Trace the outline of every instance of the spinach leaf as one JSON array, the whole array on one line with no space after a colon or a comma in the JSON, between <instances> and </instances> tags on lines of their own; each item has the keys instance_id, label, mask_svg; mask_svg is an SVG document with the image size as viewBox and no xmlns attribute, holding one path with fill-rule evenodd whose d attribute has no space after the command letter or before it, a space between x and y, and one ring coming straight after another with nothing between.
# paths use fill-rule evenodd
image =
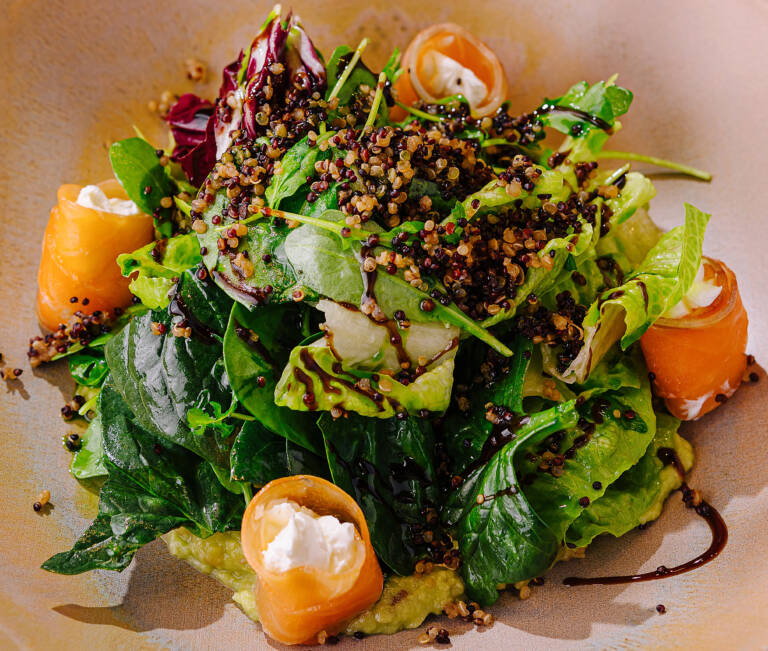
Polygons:
<instances>
[{"instance_id":1,"label":"spinach leaf","mask_svg":"<svg viewBox=\"0 0 768 651\"><path fill-rule=\"evenodd\" d=\"M365 291L359 258L359 245L355 243L342 243L338 235L307 225L292 230L285 242L285 252L302 283L319 294L336 301L359 305ZM431 299L428 293L414 287L397 274L378 273L375 286L376 301L384 314L391 315L402 309L411 321L434 321L447 322L484 341L504 355L510 355L511 351L486 330L453 305L444 306L437 301ZM425 299L433 307L432 311L425 311L422 306Z\"/></svg>"},{"instance_id":2,"label":"spinach leaf","mask_svg":"<svg viewBox=\"0 0 768 651\"><path fill-rule=\"evenodd\" d=\"M497 585L501 583L512 583L536 576L547 569L555 558L561 539L549 528L532 507L522 489L516 468L516 458L524 445L534 445L553 433L576 425L579 416L574 401L569 401L525 418L520 427L514 433L515 438L494 454L486 464L478 464L482 457L466 470L463 485L449 496L442 512L444 522L452 528L462 559L461 571L468 596L484 605L492 603L498 598Z\"/></svg>"},{"instance_id":3,"label":"spinach leaf","mask_svg":"<svg viewBox=\"0 0 768 651\"><path fill-rule=\"evenodd\" d=\"M206 232L198 235L199 243L208 250L202 261L213 275L215 281L232 299L250 307L259 306L267 303L294 302L294 292L302 292L308 300L313 298L312 294L306 291L285 254L284 245L286 237L290 230L282 219L272 221L265 219L249 224L247 235L241 238L238 251L246 254L253 267L253 273L247 277L232 263L237 254L219 252L217 242L222 233L218 226L212 222L213 217L224 213L226 202L226 192L218 192L213 205L204 212L204 219L207 225Z\"/></svg>"},{"instance_id":4,"label":"spinach leaf","mask_svg":"<svg viewBox=\"0 0 768 651\"><path fill-rule=\"evenodd\" d=\"M462 344L456 360L456 367L462 374L456 378L457 384L462 386L467 402L463 410L454 405L447 413L441 429L444 433L444 442L452 474L460 475L480 457L483 447L493 432L494 426L486 417L488 403L504 406L519 415L524 414L522 405L526 373L529 367L532 347L531 341L519 336L511 346L515 353L509 360L509 365L498 370L501 376L490 385L478 386L473 385L474 375L479 375L479 368L485 361L488 348L481 344L474 345Z\"/></svg>"},{"instance_id":5,"label":"spinach leaf","mask_svg":"<svg viewBox=\"0 0 768 651\"><path fill-rule=\"evenodd\" d=\"M435 509L439 498L434 459L435 441L431 426L426 419L409 418L372 419L350 414L348 418L333 419L327 412L318 421L323 434L333 482L354 497L363 510L370 530L372 543L379 558L396 573L403 575L412 574L416 562L427 555L428 549L423 540L423 534L427 528L425 513L427 509ZM433 527L434 540L439 539L439 528Z\"/></svg>"},{"instance_id":6,"label":"spinach leaf","mask_svg":"<svg viewBox=\"0 0 768 651\"><path fill-rule=\"evenodd\" d=\"M294 195L306 182L307 177L315 175L315 162L330 157L331 151L322 152L317 143L311 147L306 136L297 142L285 153L280 162L280 169L273 177L265 193L268 204L272 209L277 209L282 201ZM318 139L321 143L323 139Z\"/></svg>"},{"instance_id":7,"label":"spinach leaf","mask_svg":"<svg viewBox=\"0 0 768 651\"><path fill-rule=\"evenodd\" d=\"M170 220L171 209L162 207L160 202L165 197L172 197L176 191L174 183L165 172L153 147L144 139L136 137L114 142L110 148L109 155L114 174L131 200L146 214L155 216L155 227L166 237L170 236L172 227ZM145 193L145 188L151 188L150 193Z\"/></svg>"},{"instance_id":8,"label":"spinach leaf","mask_svg":"<svg viewBox=\"0 0 768 651\"><path fill-rule=\"evenodd\" d=\"M655 519L660 516L664 501L671 492L680 486L681 480L677 470L672 466L664 464L658 457L658 450L663 447L674 449L687 471L693 465L693 450L690 444L676 433L679 424L678 420L661 412L657 417L657 427L655 436L640 461L621 475L605 492L603 496L590 504L568 528L565 538L567 542L576 546L587 546L596 536L608 533L618 538L632 529Z\"/></svg>"},{"instance_id":9,"label":"spinach leaf","mask_svg":"<svg viewBox=\"0 0 768 651\"><path fill-rule=\"evenodd\" d=\"M95 415L91 421L86 431L81 437L81 448L74 453L70 466L70 471L73 476L80 480L104 476L108 475L104 460L103 447L103 431L100 412Z\"/></svg>"},{"instance_id":10,"label":"spinach leaf","mask_svg":"<svg viewBox=\"0 0 768 651\"><path fill-rule=\"evenodd\" d=\"M308 474L328 478L328 461L321 457L268 430L256 420L244 423L233 444L231 456L231 469L233 480L246 481L261 486L277 478L298 474Z\"/></svg>"},{"instance_id":11,"label":"spinach leaf","mask_svg":"<svg viewBox=\"0 0 768 651\"><path fill-rule=\"evenodd\" d=\"M223 307L220 293L212 283L201 281L192 273L186 271L180 284L178 299L189 311L193 335L189 338L171 336L172 318L167 312L154 311L133 319L128 326L105 347L105 354L115 386L135 415L138 424L156 436L185 447L218 466L227 466L230 444L213 428L206 429L204 433L192 432L187 423L187 412L192 408L205 406L214 400L222 404L229 404L231 392L221 356L221 346L214 335L222 331L226 319L219 312ZM167 332L163 335L154 335L152 329L153 321L162 324Z\"/></svg>"},{"instance_id":12,"label":"spinach leaf","mask_svg":"<svg viewBox=\"0 0 768 651\"><path fill-rule=\"evenodd\" d=\"M181 273L198 265L202 259L196 234L190 233L151 243L132 253L118 255L117 262L124 277L133 276L130 285L131 292L141 300L143 304L152 309L159 309L167 306L169 302L169 294Z\"/></svg>"},{"instance_id":13,"label":"spinach leaf","mask_svg":"<svg viewBox=\"0 0 768 651\"><path fill-rule=\"evenodd\" d=\"M267 429L315 453L322 453L322 443L313 417L306 413L302 413L277 405L275 401L275 389L281 370L288 360L291 349L305 337L301 325L305 307L294 304L283 306L266 306L250 311L236 303L232 309L224 340L224 362L232 389L240 402Z\"/></svg>"},{"instance_id":14,"label":"spinach leaf","mask_svg":"<svg viewBox=\"0 0 768 651\"><path fill-rule=\"evenodd\" d=\"M109 371L103 352L97 349L87 349L84 351L75 353L69 356L69 365L70 373L75 381L82 385L90 387L100 387Z\"/></svg>"},{"instance_id":15,"label":"spinach leaf","mask_svg":"<svg viewBox=\"0 0 768 651\"><path fill-rule=\"evenodd\" d=\"M69 551L57 554L43 564L43 569L64 574L75 574L94 569L124 570L140 547L173 528L184 525L197 535L205 537L212 533L236 527L242 515L243 501L224 489L209 464L190 452L150 433L137 424L128 406L109 382L102 390L101 401L105 463L109 476L101 491L98 517Z\"/></svg>"}]
</instances>

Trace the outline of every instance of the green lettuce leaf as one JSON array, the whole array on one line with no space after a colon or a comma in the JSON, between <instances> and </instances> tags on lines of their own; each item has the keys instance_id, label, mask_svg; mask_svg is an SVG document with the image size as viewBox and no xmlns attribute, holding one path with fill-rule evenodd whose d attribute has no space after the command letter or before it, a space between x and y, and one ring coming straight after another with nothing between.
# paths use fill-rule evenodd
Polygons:
<instances>
[{"instance_id":1,"label":"green lettuce leaf","mask_svg":"<svg viewBox=\"0 0 768 651\"><path fill-rule=\"evenodd\" d=\"M74 454L70 466L70 472L76 478L81 480L104 476L108 475L104 460L103 447L103 430L100 413L96 413L85 432L80 438L81 446Z\"/></svg>"},{"instance_id":2,"label":"green lettuce leaf","mask_svg":"<svg viewBox=\"0 0 768 651\"><path fill-rule=\"evenodd\" d=\"M123 275L127 277L131 276L130 291L151 309L159 309L167 306L169 302L169 294L175 284L174 278L178 278L183 272L194 267L200 263L202 258L197 237L194 232L151 243L132 253L119 255L117 261ZM161 253L159 262L154 259L152 254L155 249Z\"/></svg>"},{"instance_id":3,"label":"green lettuce leaf","mask_svg":"<svg viewBox=\"0 0 768 651\"><path fill-rule=\"evenodd\" d=\"M343 242L336 234L309 225L305 225L293 230L285 240L285 254L304 285L320 295L325 296L337 302L360 305L365 289L359 256L360 243ZM398 310L403 310L410 321L434 321L447 322L484 341L504 355L510 355L511 351L484 328L453 305L444 306L430 298L429 294L412 286L399 275L378 272L375 284L375 296L380 309L390 317ZM429 312L421 308L427 300L433 309Z\"/></svg>"},{"instance_id":4,"label":"green lettuce leaf","mask_svg":"<svg viewBox=\"0 0 768 651\"><path fill-rule=\"evenodd\" d=\"M608 534L619 537L636 527L659 517L666 499L670 493L680 487L682 481L675 467L662 463L657 454L661 447L674 449L687 472L693 464L693 450L690 444L676 433L681 422L666 414L658 414L656 434L642 458L607 489L603 496L590 504L571 525L566 534L566 541L576 546L587 546L597 535Z\"/></svg>"},{"instance_id":5,"label":"green lettuce leaf","mask_svg":"<svg viewBox=\"0 0 768 651\"><path fill-rule=\"evenodd\" d=\"M583 381L616 341L621 340L621 348L626 349L641 337L644 333L668 308L680 301L690 288L700 265L705 227L711 216L685 203L685 225L676 227L662 236L640 264L621 286L604 291L592 304L584 320L585 344L578 356L562 374L557 371L554 353L546 347L542 348L546 370L568 382Z\"/></svg>"},{"instance_id":6,"label":"green lettuce leaf","mask_svg":"<svg viewBox=\"0 0 768 651\"><path fill-rule=\"evenodd\" d=\"M601 497L607 488L643 456L656 431L656 417L652 407L650 386L644 364L637 353L606 360L590 375L590 382L582 387L581 399L586 400L579 410L582 415L581 426L563 429L557 437L542 444L527 445L518 459L518 471L523 478L523 490L533 508L560 540L572 522L580 516L587 504ZM547 461L553 458L560 460L560 465L550 465Z\"/></svg>"},{"instance_id":7,"label":"green lettuce leaf","mask_svg":"<svg viewBox=\"0 0 768 651\"><path fill-rule=\"evenodd\" d=\"M406 386L388 375L342 366L324 340L305 346L297 346L291 352L289 360L278 382L274 392L275 404L299 411L329 411L336 407L365 416L381 419L393 418L399 410L415 414L422 410L441 414L448 407L453 379L454 361L450 360L435 366Z\"/></svg>"}]
</instances>

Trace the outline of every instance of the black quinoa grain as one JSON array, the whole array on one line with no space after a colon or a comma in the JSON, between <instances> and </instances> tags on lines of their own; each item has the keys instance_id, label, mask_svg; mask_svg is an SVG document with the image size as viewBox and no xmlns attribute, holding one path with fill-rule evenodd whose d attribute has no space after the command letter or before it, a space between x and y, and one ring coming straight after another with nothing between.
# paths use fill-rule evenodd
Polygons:
<instances>
[{"instance_id":1,"label":"black quinoa grain","mask_svg":"<svg viewBox=\"0 0 768 651\"><path fill-rule=\"evenodd\" d=\"M590 501L589 497L585 496L579 499L579 504L580 506L585 508L589 506L590 502Z\"/></svg>"},{"instance_id":2,"label":"black quinoa grain","mask_svg":"<svg viewBox=\"0 0 768 651\"><path fill-rule=\"evenodd\" d=\"M661 604L658 604L656 607L656 611L660 614L662 615L666 613L667 612L666 609L665 605Z\"/></svg>"},{"instance_id":3,"label":"black quinoa grain","mask_svg":"<svg viewBox=\"0 0 768 651\"><path fill-rule=\"evenodd\" d=\"M749 373L749 378L752 383L756 383L759 381L759 377L758 373L754 372Z\"/></svg>"},{"instance_id":4,"label":"black quinoa grain","mask_svg":"<svg viewBox=\"0 0 768 651\"><path fill-rule=\"evenodd\" d=\"M727 401L727 397L724 393L719 393L715 395L715 401L719 403L723 403Z\"/></svg>"}]
</instances>

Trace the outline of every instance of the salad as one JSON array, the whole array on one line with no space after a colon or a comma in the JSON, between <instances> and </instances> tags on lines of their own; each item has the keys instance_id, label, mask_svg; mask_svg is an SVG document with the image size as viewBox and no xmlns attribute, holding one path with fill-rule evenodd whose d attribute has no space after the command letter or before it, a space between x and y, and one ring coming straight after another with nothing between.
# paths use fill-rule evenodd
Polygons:
<instances>
[{"instance_id":1,"label":"salad","mask_svg":"<svg viewBox=\"0 0 768 651\"><path fill-rule=\"evenodd\" d=\"M402 55L396 48L380 73L363 61L368 40L321 55L298 17L276 7L237 58L225 68L215 101L185 93L164 107L172 143L163 149L140 134L112 144L109 154L115 178L96 185L62 185L44 236L37 305L41 324L51 332L30 340L31 365L65 359L77 385L61 415L88 421L86 432L67 437L73 477L100 486L99 514L71 548L45 561L43 569L62 574L125 569L141 546L162 537L172 553L233 589L235 602L275 640L287 644L318 643L420 627L428 616L444 614L488 627L500 591L527 597L554 563L582 556L596 536L621 536L658 518L668 495L679 489L686 505L708 521L714 535L711 547L686 564L629 577L571 577L569 585L650 580L686 572L718 556L728 537L719 513L684 481L695 454L677 428L722 405L748 378L747 317L732 270L701 252L709 214L685 203L680 225L664 233L648 215L655 187L630 165L640 160L708 181L706 172L669 161L605 148L634 97L613 78L592 84L582 81L522 113L507 100L509 89L501 62L485 44L457 24L438 24L419 33ZM422 632L423 643L449 642L449 631L438 623Z\"/></svg>"}]
</instances>

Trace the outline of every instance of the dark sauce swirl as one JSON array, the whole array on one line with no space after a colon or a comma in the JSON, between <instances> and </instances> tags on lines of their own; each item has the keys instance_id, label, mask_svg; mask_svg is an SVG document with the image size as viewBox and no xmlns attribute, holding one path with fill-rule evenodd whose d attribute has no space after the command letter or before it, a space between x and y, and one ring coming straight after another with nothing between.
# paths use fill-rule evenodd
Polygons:
<instances>
[{"instance_id":1,"label":"dark sauce swirl","mask_svg":"<svg viewBox=\"0 0 768 651\"><path fill-rule=\"evenodd\" d=\"M716 558L724 548L728 539L728 533L726 525L723 519L716 509L706 502L702 500L696 505L696 492L688 486L683 480L679 489L682 493L682 498L686 506L695 510L698 515L706 520L712 534L712 540L707 550L694 558L682 564L669 568L662 565L654 571L635 575L598 577L591 578L581 577L568 577L563 580L564 585L572 586L597 584L602 585L609 585L649 581L679 575L696 569ZM660 460L666 465L673 465L682 481L685 472L678 456L673 449L664 447L659 449L657 454Z\"/></svg>"}]
</instances>

